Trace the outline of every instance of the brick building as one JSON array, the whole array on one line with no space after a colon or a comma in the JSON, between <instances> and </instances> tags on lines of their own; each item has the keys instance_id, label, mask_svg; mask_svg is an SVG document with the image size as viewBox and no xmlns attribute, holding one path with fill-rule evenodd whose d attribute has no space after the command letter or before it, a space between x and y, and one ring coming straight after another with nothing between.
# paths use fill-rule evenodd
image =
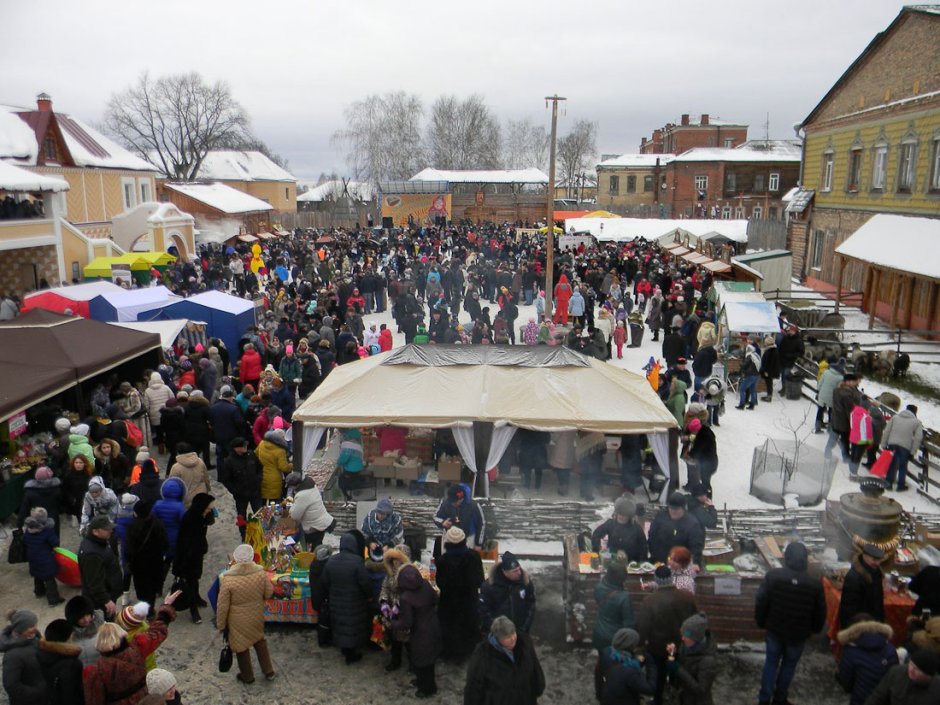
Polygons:
<instances>
[{"instance_id":1,"label":"brick building","mask_svg":"<svg viewBox=\"0 0 940 705\"><path fill-rule=\"evenodd\" d=\"M601 162L596 166L597 176L597 207L624 216L645 218L661 216L660 201L665 191L667 166L675 158L668 154L624 154Z\"/></svg>"},{"instance_id":2,"label":"brick building","mask_svg":"<svg viewBox=\"0 0 940 705\"><path fill-rule=\"evenodd\" d=\"M668 218L775 219L782 218L783 208L782 198L799 180L800 146L792 140L761 140L746 142L734 148L693 148L673 158L665 170L665 185L661 197Z\"/></svg>"},{"instance_id":3,"label":"brick building","mask_svg":"<svg viewBox=\"0 0 940 705\"><path fill-rule=\"evenodd\" d=\"M793 256L794 274L815 287L832 289L840 275L835 249L878 213L936 219L936 242L924 243L925 255L935 257L940 239L940 5L905 6L891 24L874 38L803 121L804 139L803 187L801 213L790 222L788 237ZM873 279L874 266L851 259L841 273L843 290L866 290L866 309L887 310L907 306L906 319L915 327L938 327L937 283L898 270Z\"/></svg>"},{"instance_id":4,"label":"brick building","mask_svg":"<svg viewBox=\"0 0 940 705\"><path fill-rule=\"evenodd\" d=\"M669 123L658 129L654 130L650 138L642 137L639 149L639 154L680 154L690 149L704 147L734 148L746 142L748 126L744 124L714 119L707 114L702 114L698 122L691 122L689 114L682 114L679 124Z\"/></svg>"}]
</instances>

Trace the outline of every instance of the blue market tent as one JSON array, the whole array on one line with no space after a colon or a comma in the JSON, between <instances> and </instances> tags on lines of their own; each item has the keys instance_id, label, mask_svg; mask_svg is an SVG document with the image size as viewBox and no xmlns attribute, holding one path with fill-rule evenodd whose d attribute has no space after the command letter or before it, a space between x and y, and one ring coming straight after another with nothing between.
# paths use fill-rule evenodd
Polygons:
<instances>
[{"instance_id":1,"label":"blue market tent","mask_svg":"<svg viewBox=\"0 0 940 705\"><path fill-rule=\"evenodd\" d=\"M237 357L239 340L247 328L255 323L253 302L212 290L159 307L139 313L137 317L138 321L186 319L206 322L206 336L220 338L229 349Z\"/></svg>"},{"instance_id":2,"label":"blue market tent","mask_svg":"<svg viewBox=\"0 0 940 705\"><path fill-rule=\"evenodd\" d=\"M182 297L173 294L170 290L163 286L136 289L111 291L96 296L89 301L89 317L94 320L106 322L129 322L136 321L139 313L182 300Z\"/></svg>"}]
</instances>

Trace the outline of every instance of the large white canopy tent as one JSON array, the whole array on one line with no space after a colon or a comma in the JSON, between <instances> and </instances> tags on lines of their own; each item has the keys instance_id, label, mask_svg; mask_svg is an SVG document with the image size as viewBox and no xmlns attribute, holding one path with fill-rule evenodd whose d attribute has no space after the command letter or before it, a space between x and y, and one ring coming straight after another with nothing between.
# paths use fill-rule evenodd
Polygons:
<instances>
[{"instance_id":1,"label":"large white canopy tent","mask_svg":"<svg viewBox=\"0 0 940 705\"><path fill-rule=\"evenodd\" d=\"M517 428L554 432L573 430L605 434L648 434L659 465L668 473L670 466L668 432L678 424L642 375L612 366L563 347L429 346L410 345L335 368L315 392L293 414L294 423L303 424L300 452L294 451L301 471L308 466L326 429L392 426L452 429L463 460L475 475L479 469L475 453L474 422L493 423L492 440L483 470L497 465Z\"/></svg>"}]
</instances>

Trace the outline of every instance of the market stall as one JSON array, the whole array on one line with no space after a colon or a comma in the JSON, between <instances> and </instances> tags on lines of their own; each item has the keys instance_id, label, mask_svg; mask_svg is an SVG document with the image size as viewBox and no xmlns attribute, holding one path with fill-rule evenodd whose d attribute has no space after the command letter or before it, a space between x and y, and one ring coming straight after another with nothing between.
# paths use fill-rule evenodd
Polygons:
<instances>
[{"instance_id":1,"label":"market stall","mask_svg":"<svg viewBox=\"0 0 940 705\"><path fill-rule=\"evenodd\" d=\"M24 297L23 310L28 311L35 309L42 309L59 313L69 310L75 315L90 318L89 302L102 294L120 292L124 289L109 281L95 281L82 284L45 289L30 293Z\"/></svg>"},{"instance_id":2,"label":"market stall","mask_svg":"<svg viewBox=\"0 0 940 705\"><path fill-rule=\"evenodd\" d=\"M207 348L209 347L206 332L206 323L199 321L192 321L184 319L173 319L171 320L158 320L145 322L137 321L130 322L126 321L112 321L110 325L148 333L155 333L160 336L162 349L172 348L179 341L185 349L200 344Z\"/></svg>"},{"instance_id":3,"label":"market stall","mask_svg":"<svg viewBox=\"0 0 940 705\"><path fill-rule=\"evenodd\" d=\"M105 322L119 321L126 322L136 321L139 313L182 300L182 297L176 295L164 286L157 286L137 289L120 289L100 294L89 301L89 317L94 320Z\"/></svg>"},{"instance_id":4,"label":"market stall","mask_svg":"<svg viewBox=\"0 0 940 705\"><path fill-rule=\"evenodd\" d=\"M252 301L212 290L150 309L138 314L137 321L184 319L205 321L207 336L221 339L230 350L237 350L239 340L247 328L255 323L254 305Z\"/></svg>"}]
</instances>

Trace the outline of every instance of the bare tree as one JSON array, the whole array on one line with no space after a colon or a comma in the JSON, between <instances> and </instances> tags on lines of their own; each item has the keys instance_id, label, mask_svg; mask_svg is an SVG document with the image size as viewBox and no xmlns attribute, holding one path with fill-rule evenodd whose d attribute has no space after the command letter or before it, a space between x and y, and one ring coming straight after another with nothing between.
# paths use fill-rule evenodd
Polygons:
<instances>
[{"instance_id":1,"label":"bare tree","mask_svg":"<svg viewBox=\"0 0 940 705\"><path fill-rule=\"evenodd\" d=\"M499 123L480 94L473 94L461 102L456 96L440 96L432 106L427 131L428 155L431 166L441 169L500 169L501 133Z\"/></svg>"},{"instance_id":2,"label":"bare tree","mask_svg":"<svg viewBox=\"0 0 940 705\"><path fill-rule=\"evenodd\" d=\"M347 162L355 178L370 181L408 179L420 169L424 162L420 125L423 114L423 106L418 96L399 92L374 95L353 103L344 110L346 127L333 135L333 144L345 144L348 150L346 156Z\"/></svg>"},{"instance_id":3,"label":"bare tree","mask_svg":"<svg viewBox=\"0 0 940 705\"><path fill-rule=\"evenodd\" d=\"M557 145L558 177L562 182L568 185L570 189L581 172L592 168L590 161L596 154L596 123L585 120L579 120L573 127L569 133L559 140Z\"/></svg>"},{"instance_id":4,"label":"bare tree","mask_svg":"<svg viewBox=\"0 0 940 705\"><path fill-rule=\"evenodd\" d=\"M251 139L248 116L239 103L235 101L226 82L207 84L199 73L193 72L166 76L153 80L145 71L136 84L119 93L113 94L108 102L105 118L106 128L143 158L153 163L170 179L195 180L207 152L222 145Z\"/></svg>"},{"instance_id":5,"label":"bare tree","mask_svg":"<svg viewBox=\"0 0 940 705\"><path fill-rule=\"evenodd\" d=\"M547 172L549 148L547 131L544 126L533 124L529 117L522 120L508 120L504 132L505 136L503 154L503 162L506 169L519 169L535 167Z\"/></svg>"}]
</instances>

